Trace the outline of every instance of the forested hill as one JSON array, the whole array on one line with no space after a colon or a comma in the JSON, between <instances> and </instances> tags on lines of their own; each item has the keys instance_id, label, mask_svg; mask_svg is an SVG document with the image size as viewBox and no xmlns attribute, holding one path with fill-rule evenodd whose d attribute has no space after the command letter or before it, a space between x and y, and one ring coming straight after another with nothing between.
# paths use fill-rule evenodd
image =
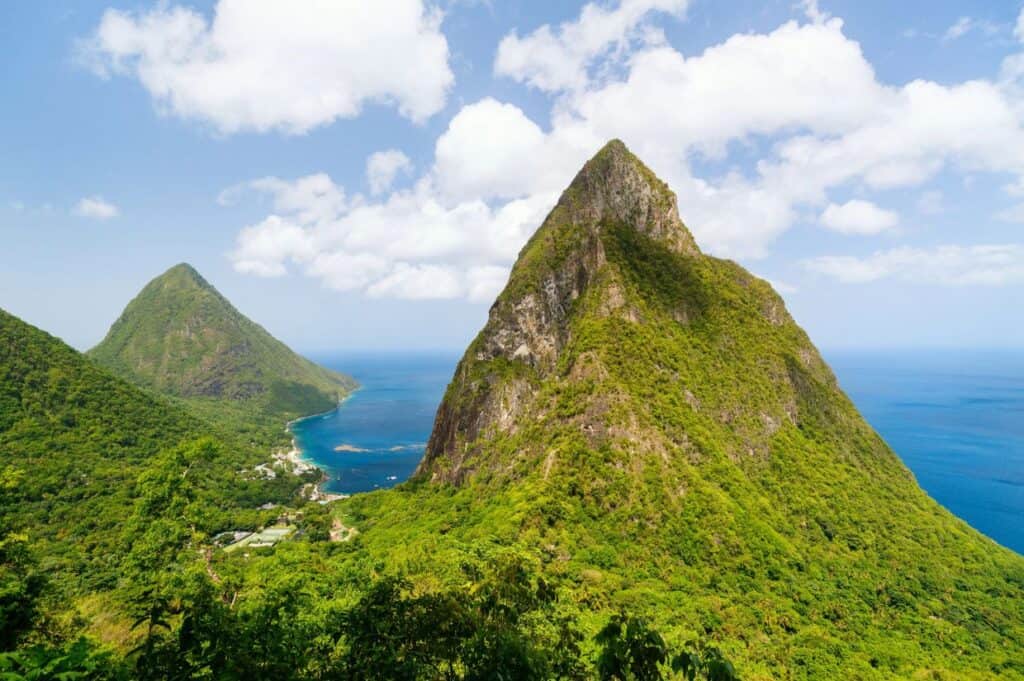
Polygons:
<instances>
[{"instance_id":1,"label":"forested hill","mask_svg":"<svg viewBox=\"0 0 1024 681\"><path fill-rule=\"evenodd\" d=\"M133 508L139 476L152 467L161 454L200 438L211 444L215 454L205 463L197 495L210 507L200 529L211 532L239 521L257 524L254 508L268 501L290 500L299 481L283 474L272 480L241 476L237 471L268 460L268 452L242 442L239 438L207 424L191 414L108 373L62 342L0 309L0 540L10 533L23 536L49 576L54 590L73 595L110 588L116 583L124 554L123 525Z\"/></svg>"},{"instance_id":2,"label":"forested hill","mask_svg":"<svg viewBox=\"0 0 1024 681\"><path fill-rule=\"evenodd\" d=\"M731 666L714 647L667 645L642 619L606 616L600 657L581 651L582 635L574 619L557 609L557 592L517 557L466 565L458 588L442 592L413 591L410 583L373 572L394 570L376 564L369 572L359 543L336 538L327 507L292 496L299 508L256 509L267 501L288 502L298 482L279 468L273 480L245 474L259 455L173 405L109 374L63 343L0 310L0 616L0 678L12 681L93 680L240 679L263 681L334 679L462 679L585 680L630 668L642 672L632 678L653 680L650 671L669 664L681 670L717 670L713 679L735 681ZM254 543L233 552L214 536L223 530L257 529L283 518L295 535L275 549ZM437 574L442 581L457 577L456 573Z\"/></svg>"},{"instance_id":3,"label":"forested hill","mask_svg":"<svg viewBox=\"0 0 1024 681\"><path fill-rule=\"evenodd\" d=\"M810 340L769 285L735 263L702 254L679 216L674 193L620 142L612 141L586 164L523 250L483 329L463 356L440 407L425 457L413 483L393 492L350 499L352 517L366 519L361 540L406 565L460 555L459 542L492 541L533 551L547 572L573 585L574 598L598 608L639 607L665 630L681 637L701 633L719 640L747 677L808 679L1021 678L1024 672L1024 559L969 528L924 493L898 457L861 417Z\"/></svg>"},{"instance_id":4,"label":"forested hill","mask_svg":"<svg viewBox=\"0 0 1024 681\"><path fill-rule=\"evenodd\" d=\"M285 421L329 410L357 385L351 378L326 369L300 356L241 313L188 264L178 264L146 285L113 325L104 340L88 353L92 359L127 380L186 401L202 415L230 424L261 442L282 438Z\"/></svg>"}]
</instances>

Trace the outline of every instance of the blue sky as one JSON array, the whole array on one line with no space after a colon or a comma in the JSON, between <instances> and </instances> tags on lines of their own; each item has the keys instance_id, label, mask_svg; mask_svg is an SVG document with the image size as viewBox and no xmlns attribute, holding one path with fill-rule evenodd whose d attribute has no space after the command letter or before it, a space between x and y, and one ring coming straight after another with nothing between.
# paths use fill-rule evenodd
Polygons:
<instances>
[{"instance_id":1,"label":"blue sky","mask_svg":"<svg viewBox=\"0 0 1024 681\"><path fill-rule=\"evenodd\" d=\"M582 162L610 137L620 137L678 191L681 215L706 251L736 260L777 285L798 321L823 348L1024 347L1024 77L1024 19L1020 2L713 2L706 0L629 0L591 4L532 2L270 2L54 2L5 4L0 29L3 124L0 133L0 306L84 349L95 343L142 284L178 261L191 262L244 312L299 350L462 348L476 334L515 254Z\"/></svg>"}]
</instances>

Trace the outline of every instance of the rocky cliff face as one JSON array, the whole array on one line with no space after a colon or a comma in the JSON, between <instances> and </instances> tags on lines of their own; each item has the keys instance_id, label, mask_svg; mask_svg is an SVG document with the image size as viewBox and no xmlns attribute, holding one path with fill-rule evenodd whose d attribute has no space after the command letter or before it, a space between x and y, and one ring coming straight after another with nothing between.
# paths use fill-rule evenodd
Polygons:
<instances>
[{"instance_id":1,"label":"rocky cliff face","mask_svg":"<svg viewBox=\"0 0 1024 681\"><path fill-rule=\"evenodd\" d=\"M609 143L583 167L519 257L507 285L490 310L488 322L462 359L437 415L435 428L417 475L458 484L480 466L508 468L508 463L490 465L478 456L490 440L516 434L524 423L551 416L551 386L604 377L608 392L578 395L574 423L594 447L617 436L653 443L664 438L653 429L646 433L634 415L617 424L610 413L630 410L630 386L609 378L607 346L581 350L579 334L592 331L596 322L606 331L621 323L657 336L693 325L711 308L715 319L732 290L758 313L752 324L777 328L799 337L794 349L796 372L809 372L834 387L834 380L812 346L792 322L781 299L768 286L732 263L704 256L679 216L675 194L618 140ZM739 449L764 451L763 433L749 433L751 419L770 430L796 418L797 389L791 372L780 359L769 379L785 385L777 401L752 418L740 404L720 405L717 420L736 423L750 442ZM702 386L689 386L682 376L674 387L693 409L719 400L697 398ZM730 344L742 342L743 328L736 328L738 336L716 339ZM703 324L688 335L694 340L706 330ZM716 291L714 279L722 279L724 285Z\"/></svg>"},{"instance_id":2,"label":"rocky cliff face","mask_svg":"<svg viewBox=\"0 0 1024 681\"><path fill-rule=\"evenodd\" d=\"M488 324L481 335L482 345L477 354L478 360L503 357L545 369L551 368L566 340L568 316L572 306L607 262L600 231L609 225L625 225L662 243L674 252L688 256L699 256L699 250L692 236L680 220L675 195L617 139L608 144L583 167L521 255L510 285L492 307Z\"/></svg>"}]
</instances>

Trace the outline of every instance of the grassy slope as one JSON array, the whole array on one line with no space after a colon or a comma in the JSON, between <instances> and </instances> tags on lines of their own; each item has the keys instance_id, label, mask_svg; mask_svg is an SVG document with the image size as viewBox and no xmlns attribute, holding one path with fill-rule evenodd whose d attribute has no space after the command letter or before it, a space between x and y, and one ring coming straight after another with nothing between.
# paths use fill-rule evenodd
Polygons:
<instances>
[{"instance_id":1,"label":"grassy slope","mask_svg":"<svg viewBox=\"0 0 1024 681\"><path fill-rule=\"evenodd\" d=\"M283 426L287 420L332 409L341 397L356 387L352 378L327 370L301 357L243 315L189 266L181 263L148 284L128 306L101 343L89 352L89 356L121 377L188 403L206 420L221 421L259 443L279 443L284 439Z\"/></svg>"},{"instance_id":2,"label":"grassy slope","mask_svg":"<svg viewBox=\"0 0 1024 681\"><path fill-rule=\"evenodd\" d=\"M290 500L299 481L291 476L279 476L275 481L245 480L236 471L267 459L267 453L242 442L238 437L204 423L190 414L109 374L57 339L0 310L0 472L9 486L0 501L0 528L28 534L33 549L58 590L66 594L82 594L111 587L116 582L122 552L121 525L132 509L136 480L158 452L201 437L212 437L221 443L219 458L212 464L211 475L201 483L210 507L210 532L235 525L254 526L265 520L260 513L245 511L269 500Z\"/></svg>"},{"instance_id":3,"label":"grassy slope","mask_svg":"<svg viewBox=\"0 0 1024 681\"><path fill-rule=\"evenodd\" d=\"M500 393L515 382L528 384L535 397L527 416L511 427L486 427L477 441L459 443L473 452L472 473L459 488L416 481L395 490L354 497L339 507L343 517L361 530L348 561L416 574L424 587L456 580L463 560L513 545L532 554L566 585L578 607L599 622L597 613L623 606L645 611L676 640L700 633L720 640L748 679L1024 678L1024 558L989 541L931 500L836 385L834 377L772 289L730 261L680 255L624 225L604 224L599 231L608 262L569 311L570 340L551 375L508 359L478 361L483 335L470 347L445 400L459 408L479 404L481 393ZM559 223L558 209L523 251L502 299L515 301L539 287L585 239ZM607 312L611 290L619 291L629 314Z\"/></svg>"}]
</instances>

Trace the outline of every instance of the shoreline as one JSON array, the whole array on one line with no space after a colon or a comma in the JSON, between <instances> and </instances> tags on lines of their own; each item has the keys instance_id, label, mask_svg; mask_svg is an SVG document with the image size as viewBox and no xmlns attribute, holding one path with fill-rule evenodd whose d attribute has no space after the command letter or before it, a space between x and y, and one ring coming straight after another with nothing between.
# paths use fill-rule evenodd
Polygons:
<instances>
[{"instance_id":1,"label":"shoreline","mask_svg":"<svg viewBox=\"0 0 1024 681\"><path fill-rule=\"evenodd\" d=\"M313 459L302 450L292 429L293 425L303 421L328 415L337 411L352 397L359 388L355 388L337 402L334 408L326 411L297 418L287 422L285 428L285 432L291 435L292 446L290 451L282 455L283 460L287 461L293 465L293 469L303 472L315 469L320 471L321 477L317 483L308 483L303 487L310 487L309 494L309 499L324 504L347 498L351 495L326 492L321 488L331 479L328 473Z\"/></svg>"}]
</instances>

